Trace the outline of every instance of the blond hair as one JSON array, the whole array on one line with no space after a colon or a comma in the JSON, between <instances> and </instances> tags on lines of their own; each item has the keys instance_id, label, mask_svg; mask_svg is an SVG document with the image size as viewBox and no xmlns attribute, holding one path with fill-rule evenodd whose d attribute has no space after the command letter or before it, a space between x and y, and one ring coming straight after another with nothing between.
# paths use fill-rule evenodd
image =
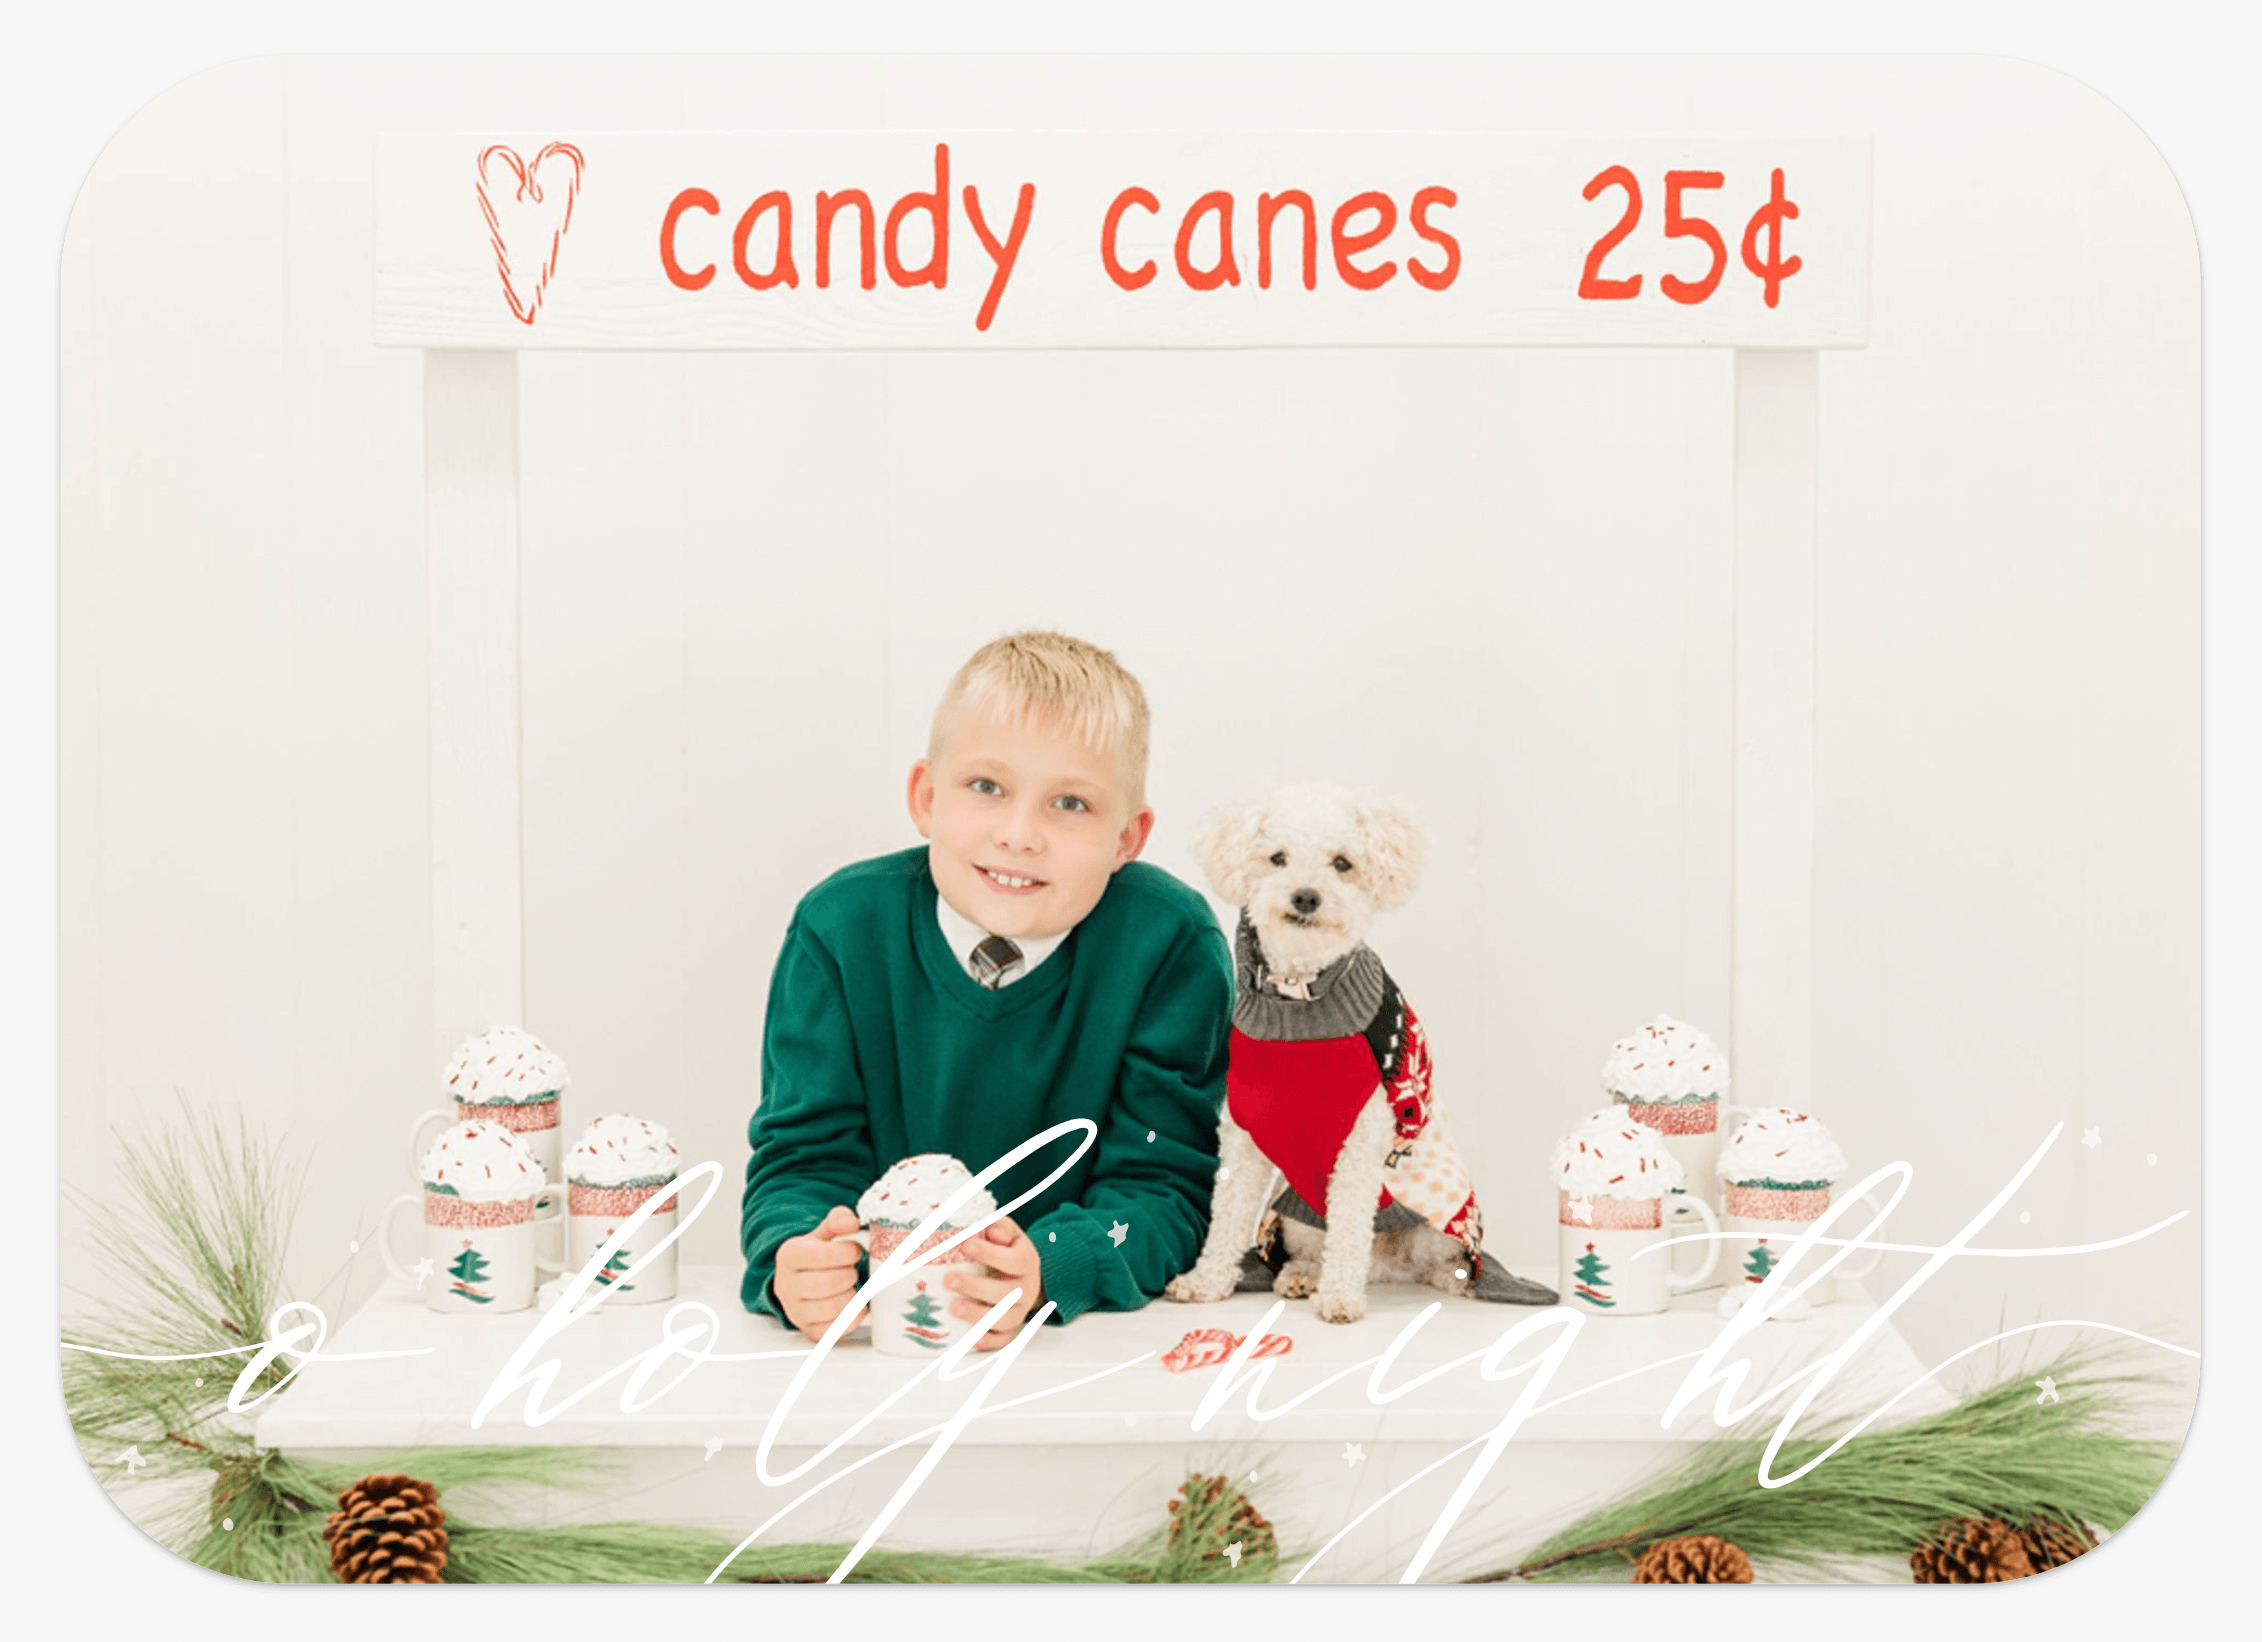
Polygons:
<instances>
[{"instance_id":1,"label":"blond hair","mask_svg":"<svg viewBox=\"0 0 2262 1642\"><path fill-rule=\"evenodd\" d=\"M969 710L1021 728L1033 728L1040 719L1050 719L1070 737L1118 761L1126 776L1132 809L1142 806L1149 737L1149 709L1141 686L1112 653L1080 639L1050 631L1027 631L1004 636L981 647L953 676L936 711L930 730L929 757L934 758L953 717Z\"/></svg>"}]
</instances>

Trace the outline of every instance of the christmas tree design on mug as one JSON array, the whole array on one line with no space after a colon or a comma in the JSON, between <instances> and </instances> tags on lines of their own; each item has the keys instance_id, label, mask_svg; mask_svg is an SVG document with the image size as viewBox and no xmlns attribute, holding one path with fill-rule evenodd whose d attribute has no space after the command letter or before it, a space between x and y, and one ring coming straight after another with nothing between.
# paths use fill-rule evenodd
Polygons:
<instances>
[{"instance_id":1,"label":"christmas tree design on mug","mask_svg":"<svg viewBox=\"0 0 2262 1642\"><path fill-rule=\"evenodd\" d=\"M488 1263L471 1241L467 1240L462 1244L462 1252L449 1268L452 1291L471 1301L481 1304L491 1303L493 1296L477 1286L488 1281Z\"/></svg>"},{"instance_id":2,"label":"christmas tree design on mug","mask_svg":"<svg viewBox=\"0 0 2262 1642\"><path fill-rule=\"evenodd\" d=\"M951 1336L935 1297L927 1292L927 1284L920 1280L901 1318L904 1334L930 1349L939 1349L950 1342Z\"/></svg>"},{"instance_id":3,"label":"christmas tree design on mug","mask_svg":"<svg viewBox=\"0 0 2262 1642\"><path fill-rule=\"evenodd\" d=\"M1605 1273L1610 1269L1599 1260L1593 1241L1585 1244L1583 1257L1576 1263L1575 1272L1578 1280L1573 1286L1573 1292L1580 1298L1600 1307L1612 1307L1616 1302L1603 1292L1609 1286Z\"/></svg>"}]
</instances>

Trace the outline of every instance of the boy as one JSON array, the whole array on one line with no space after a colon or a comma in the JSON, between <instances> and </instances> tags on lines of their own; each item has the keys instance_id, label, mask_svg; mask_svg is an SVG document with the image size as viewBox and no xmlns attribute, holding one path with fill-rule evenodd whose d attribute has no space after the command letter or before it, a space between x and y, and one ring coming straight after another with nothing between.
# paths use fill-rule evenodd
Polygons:
<instances>
[{"instance_id":1,"label":"boy","mask_svg":"<svg viewBox=\"0 0 2262 1642\"><path fill-rule=\"evenodd\" d=\"M742 1202L743 1304L818 1340L860 1286L853 1202L890 1164L919 1152L952 1153L976 1173L1039 1131L1076 1116L1096 1122L1097 1140L1051 1187L962 1246L985 1264L987 1275L947 1274L954 1313L972 1322L1017 1286L1022 1296L976 1348L996 1349L1047 1299L1062 1323L1093 1307L1138 1308L1195 1259L1207 1226L1232 1003L1232 965L1220 928L1201 894L1138 860L1154 821L1143 795L1149 717L1142 689L1106 650L1055 633L1027 632L987 644L951 680L908 784L909 813L928 845L844 868L799 904L772 979L764 1031L763 1081ZM991 1194L1008 1203L1060 1163L1065 1139L992 1178Z\"/></svg>"}]
</instances>

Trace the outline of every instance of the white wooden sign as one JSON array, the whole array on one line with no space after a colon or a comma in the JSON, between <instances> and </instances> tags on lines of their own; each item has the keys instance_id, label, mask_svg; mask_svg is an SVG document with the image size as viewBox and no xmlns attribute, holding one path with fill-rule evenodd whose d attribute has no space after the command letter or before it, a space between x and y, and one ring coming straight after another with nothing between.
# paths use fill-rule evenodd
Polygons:
<instances>
[{"instance_id":1,"label":"white wooden sign","mask_svg":"<svg viewBox=\"0 0 2262 1642\"><path fill-rule=\"evenodd\" d=\"M1661 134L984 131L551 132L383 134L377 151L376 340L387 345L458 349L822 349L1627 345L1818 349L1867 342L1871 150L1867 137Z\"/></svg>"}]
</instances>

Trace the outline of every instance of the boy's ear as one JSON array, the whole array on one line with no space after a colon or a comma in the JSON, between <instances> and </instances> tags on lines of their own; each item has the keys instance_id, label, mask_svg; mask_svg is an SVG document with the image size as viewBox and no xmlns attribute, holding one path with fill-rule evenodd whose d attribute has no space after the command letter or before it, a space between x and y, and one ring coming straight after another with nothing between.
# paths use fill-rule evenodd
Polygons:
<instances>
[{"instance_id":1,"label":"boy's ear","mask_svg":"<svg viewBox=\"0 0 2262 1642\"><path fill-rule=\"evenodd\" d=\"M1428 849L1427 835L1408 804L1401 800L1363 794L1355 804L1355 813L1365 841L1376 909L1389 911L1408 902L1418 884Z\"/></svg>"},{"instance_id":2,"label":"boy's ear","mask_svg":"<svg viewBox=\"0 0 2262 1642\"><path fill-rule=\"evenodd\" d=\"M1129 820L1119 836L1118 852L1115 865L1117 869L1140 856L1151 834L1155 814L1150 806L1142 806Z\"/></svg>"},{"instance_id":3,"label":"boy's ear","mask_svg":"<svg viewBox=\"0 0 2262 1642\"><path fill-rule=\"evenodd\" d=\"M907 802L911 818L920 835L930 838L935 794L935 784L928 760L920 759L912 767L907 786Z\"/></svg>"},{"instance_id":4,"label":"boy's ear","mask_svg":"<svg viewBox=\"0 0 2262 1642\"><path fill-rule=\"evenodd\" d=\"M1212 812L1197 828L1190 847L1218 896L1237 907L1245 905L1252 888L1251 869L1256 846L1269 817L1265 805L1253 802Z\"/></svg>"}]
</instances>

